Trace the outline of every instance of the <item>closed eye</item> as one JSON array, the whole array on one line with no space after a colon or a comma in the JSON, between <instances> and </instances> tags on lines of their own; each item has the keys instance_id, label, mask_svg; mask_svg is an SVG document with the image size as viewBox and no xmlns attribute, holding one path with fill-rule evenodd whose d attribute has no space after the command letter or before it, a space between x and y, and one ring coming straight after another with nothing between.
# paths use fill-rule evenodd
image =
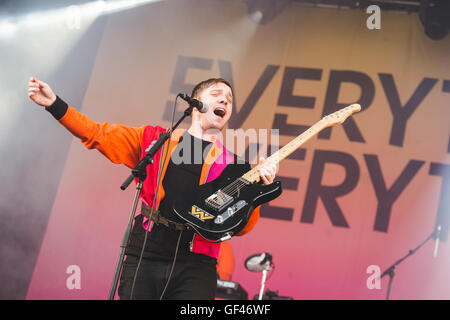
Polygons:
<instances>
[{"instance_id":1,"label":"closed eye","mask_svg":"<svg viewBox=\"0 0 450 320\"><path fill-rule=\"evenodd\" d=\"M211 96L215 97L219 96L222 92L221 90L214 90L210 92ZM233 99L232 98L231 94L227 94L226 97L228 103L231 104Z\"/></svg>"}]
</instances>

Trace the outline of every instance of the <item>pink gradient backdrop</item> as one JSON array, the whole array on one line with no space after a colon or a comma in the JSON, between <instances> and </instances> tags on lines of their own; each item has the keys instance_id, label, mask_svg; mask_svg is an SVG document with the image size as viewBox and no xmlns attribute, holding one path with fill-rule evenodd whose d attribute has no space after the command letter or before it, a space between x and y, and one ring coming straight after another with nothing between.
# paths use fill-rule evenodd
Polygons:
<instances>
[{"instance_id":1,"label":"pink gradient backdrop","mask_svg":"<svg viewBox=\"0 0 450 320\"><path fill-rule=\"evenodd\" d=\"M432 232L436 218L442 179L428 174L430 162L450 163L447 151L449 127L448 93L441 92L442 80L450 77L450 64L441 65L450 54L450 41L433 42L425 37L418 19L397 13L383 13L383 28L375 32L365 29L365 12L298 7L286 10L267 26L258 26L248 19L246 7L241 1L176 1L172 0L110 16L104 34L81 111L96 121L140 126L144 124L170 125L162 118L166 102L174 98L170 88L179 55L213 60L211 70L189 69L183 81L191 85L207 77L220 75L218 60L231 62L239 109L267 64L280 65L279 70L244 123L243 128L271 128L275 112L288 114L288 123L310 125L320 119L330 70L353 70L367 73L375 84L375 99L369 109L354 117L367 143L350 142L341 128L334 128L330 140L312 139L306 146L305 161L287 160L281 164L279 175L299 178L298 191L287 190L271 205L295 208L292 222L262 218L252 232L243 237L235 237L230 242L234 248L236 265L233 280L239 282L252 296L258 292L261 275L247 271L242 265L249 255L266 251L272 253L276 267L267 284L267 288L297 299L384 299L388 278L383 278L381 290L369 290L366 285L368 265L378 265L383 270L416 246ZM118 188L130 172L126 167L112 164L96 151L87 151L77 139L73 140L28 293L27 299L107 299L122 237L129 215L134 194L132 186L124 192ZM360 178L354 190L338 200L350 228L333 227L321 202L317 206L314 222L310 224L300 222L314 149L347 152L357 160L360 170ZM450 247L442 241L438 258L432 258L433 243L429 242L418 252L398 267L391 294L392 299L450 299ZM373 230L377 200L362 154L377 154L388 188L412 158L426 162L394 203L387 233ZM403 104L424 77L438 78L439 82L417 109L408 124L403 148L389 145L392 116L378 76L379 71L393 74ZM293 94L316 97L315 108L311 110L276 106L285 66L323 69L321 81L297 81ZM322 184L335 185L343 182L344 170L337 165L326 165ZM81 270L81 290L68 290L66 268L77 264ZM356 99L360 93L354 85L343 85L339 97L342 101ZM280 141L283 145L292 138L281 136ZM71 98L59 92L60 96L69 103ZM61 134L67 134L61 126Z\"/></svg>"}]
</instances>

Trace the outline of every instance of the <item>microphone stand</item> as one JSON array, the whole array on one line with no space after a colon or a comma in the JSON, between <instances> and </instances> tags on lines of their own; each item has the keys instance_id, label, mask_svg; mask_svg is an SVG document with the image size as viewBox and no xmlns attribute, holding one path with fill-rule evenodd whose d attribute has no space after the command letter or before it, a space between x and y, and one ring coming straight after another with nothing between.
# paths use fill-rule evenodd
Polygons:
<instances>
[{"instance_id":1,"label":"microphone stand","mask_svg":"<svg viewBox=\"0 0 450 320\"><path fill-rule=\"evenodd\" d=\"M395 275L394 271L397 265L398 265L410 256L412 255L427 242L431 239L437 237L438 231L435 230L421 243L414 249L413 250L409 250L408 254L397 261L391 266L383 272L379 278L380 279L387 275L389 276L389 280L386 298L386 300L389 300L391 287L393 279Z\"/></svg>"},{"instance_id":2,"label":"microphone stand","mask_svg":"<svg viewBox=\"0 0 450 320\"><path fill-rule=\"evenodd\" d=\"M268 266L267 263L264 267L263 271L262 269L262 274L261 285L258 297L258 300L262 300L263 295L264 293L265 285L267 277L267 272L272 269L271 268L269 264Z\"/></svg>"},{"instance_id":3,"label":"microphone stand","mask_svg":"<svg viewBox=\"0 0 450 320\"><path fill-rule=\"evenodd\" d=\"M264 292L266 280L267 280L267 272L270 270L272 270L272 255L269 253L264 253L264 255L265 255L263 260L260 264L262 268L263 268L262 273L261 285L259 293L258 300L262 300Z\"/></svg>"},{"instance_id":4,"label":"microphone stand","mask_svg":"<svg viewBox=\"0 0 450 320\"><path fill-rule=\"evenodd\" d=\"M122 240L121 249L115 270L112 285L109 293L108 300L114 300L114 298L120 274L122 269L125 252L128 243L137 206L140 194L142 190L143 184L147 176L147 172L146 169L149 164L153 163L153 157L162 147L166 141L170 138L171 134L185 118L191 115L193 108L191 104L184 112L183 116L181 118L171 129L166 132L161 132L159 137L146 154L132 170L132 172L120 187L122 191L125 190L135 178L138 178L137 186L132 208L127 226Z\"/></svg>"}]
</instances>

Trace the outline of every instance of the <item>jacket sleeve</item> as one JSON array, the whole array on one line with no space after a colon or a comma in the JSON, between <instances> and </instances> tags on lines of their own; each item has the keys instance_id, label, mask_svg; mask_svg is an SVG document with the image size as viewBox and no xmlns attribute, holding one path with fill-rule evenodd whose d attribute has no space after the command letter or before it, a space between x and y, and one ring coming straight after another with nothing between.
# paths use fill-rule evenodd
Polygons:
<instances>
[{"instance_id":1,"label":"jacket sleeve","mask_svg":"<svg viewBox=\"0 0 450 320\"><path fill-rule=\"evenodd\" d=\"M251 231L254 227L258 221L260 216L260 207L262 206L257 206L253 211L246 225L237 235L238 236L242 236ZM245 164L241 165L240 166L242 173L243 174L250 170L251 168L250 164L246 161ZM237 157L236 159L235 157L235 162L239 162ZM242 160L243 159L239 160L242 161Z\"/></svg>"},{"instance_id":2,"label":"jacket sleeve","mask_svg":"<svg viewBox=\"0 0 450 320\"><path fill-rule=\"evenodd\" d=\"M231 281L234 269L235 261L232 246L227 242L223 242L220 244L219 255L217 261L217 272L219 275L219 279L224 280Z\"/></svg>"},{"instance_id":3,"label":"jacket sleeve","mask_svg":"<svg viewBox=\"0 0 450 320\"><path fill-rule=\"evenodd\" d=\"M251 231L258 221L260 216L260 207L262 206L257 206L252 213L250 218L246 225L237 235L238 236L242 236L247 233Z\"/></svg>"},{"instance_id":4,"label":"jacket sleeve","mask_svg":"<svg viewBox=\"0 0 450 320\"><path fill-rule=\"evenodd\" d=\"M139 160L142 138L145 127L131 127L119 124L97 123L75 109L67 105L64 101L57 97L56 101L47 109L58 121L62 125L74 136L80 139L84 146L89 149L96 149L114 163L123 164L130 168L134 168Z\"/></svg>"}]
</instances>

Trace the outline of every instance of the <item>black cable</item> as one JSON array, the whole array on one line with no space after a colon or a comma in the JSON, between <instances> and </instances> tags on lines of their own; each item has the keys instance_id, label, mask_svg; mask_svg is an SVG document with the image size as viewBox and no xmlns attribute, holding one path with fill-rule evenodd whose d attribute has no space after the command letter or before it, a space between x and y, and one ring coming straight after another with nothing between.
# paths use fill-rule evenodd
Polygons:
<instances>
[{"instance_id":1,"label":"black cable","mask_svg":"<svg viewBox=\"0 0 450 320\"><path fill-rule=\"evenodd\" d=\"M168 141L167 148L164 155L163 161L160 161L158 170L157 185L150 214L148 219L148 223L145 234L138 263L136 269L134 276L130 294L130 300L132 300L133 293L138 271L142 260L146 245L148 235L152 221L152 218L158 194L159 187L161 182L161 168L164 167L168 153L172 133L171 129L173 126L176 107L178 95L175 100L174 105L171 125L169 131L169 136ZM161 153L164 149L163 145Z\"/></svg>"},{"instance_id":2,"label":"black cable","mask_svg":"<svg viewBox=\"0 0 450 320\"><path fill-rule=\"evenodd\" d=\"M180 230L179 236L177 242L176 248L175 250L174 257L170 272L165 286L159 300L163 300L162 299L167 288L169 284L174 268L176 260L179 247L181 237L183 230Z\"/></svg>"}]
</instances>

